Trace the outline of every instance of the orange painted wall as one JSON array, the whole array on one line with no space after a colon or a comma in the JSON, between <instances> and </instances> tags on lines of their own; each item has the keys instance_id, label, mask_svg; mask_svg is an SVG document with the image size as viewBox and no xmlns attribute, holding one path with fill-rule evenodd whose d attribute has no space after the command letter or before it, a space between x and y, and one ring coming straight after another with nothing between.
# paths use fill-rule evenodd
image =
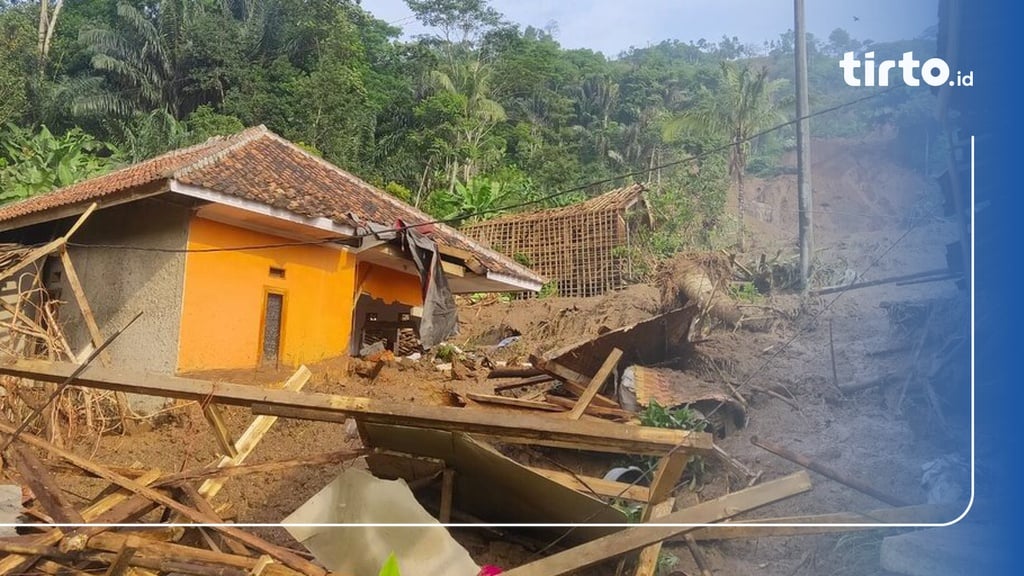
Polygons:
<instances>
[{"instance_id":1,"label":"orange painted wall","mask_svg":"<svg viewBox=\"0 0 1024 576\"><path fill-rule=\"evenodd\" d=\"M361 292L383 300L385 304L399 303L411 306L422 306L423 302L419 276L413 275L363 262L358 265L357 287L361 288Z\"/></svg>"},{"instance_id":2,"label":"orange painted wall","mask_svg":"<svg viewBox=\"0 0 1024 576\"><path fill-rule=\"evenodd\" d=\"M260 361L262 324L267 289L284 293L280 362L288 367L346 354L352 329L352 304L355 287L356 259L347 252L318 246L300 246L257 250L217 252L191 252L186 256L184 290L178 354L178 372L212 369L256 367ZM219 248L281 243L288 240L200 218L194 216L190 223L188 249ZM270 277L270 267L285 269L285 278Z\"/></svg>"}]
</instances>

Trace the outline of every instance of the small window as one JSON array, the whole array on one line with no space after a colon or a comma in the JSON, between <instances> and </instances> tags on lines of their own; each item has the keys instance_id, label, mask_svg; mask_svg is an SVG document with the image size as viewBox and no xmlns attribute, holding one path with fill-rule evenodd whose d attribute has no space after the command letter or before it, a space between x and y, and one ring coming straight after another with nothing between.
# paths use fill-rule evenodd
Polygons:
<instances>
[{"instance_id":1,"label":"small window","mask_svg":"<svg viewBox=\"0 0 1024 576\"><path fill-rule=\"evenodd\" d=\"M272 278L276 278L285 279L285 269L276 267L270 267L269 272L269 276Z\"/></svg>"},{"instance_id":2,"label":"small window","mask_svg":"<svg viewBox=\"0 0 1024 576\"><path fill-rule=\"evenodd\" d=\"M411 321L411 317L409 313L403 313L401 314L400 315L400 321L405 322Z\"/></svg>"},{"instance_id":3,"label":"small window","mask_svg":"<svg viewBox=\"0 0 1024 576\"><path fill-rule=\"evenodd\" d=\"M367 312L366 320L369 322L376 322L378 319L378 314L373 312L369 312L368 314Z\"/></svg>"}]
</instances>

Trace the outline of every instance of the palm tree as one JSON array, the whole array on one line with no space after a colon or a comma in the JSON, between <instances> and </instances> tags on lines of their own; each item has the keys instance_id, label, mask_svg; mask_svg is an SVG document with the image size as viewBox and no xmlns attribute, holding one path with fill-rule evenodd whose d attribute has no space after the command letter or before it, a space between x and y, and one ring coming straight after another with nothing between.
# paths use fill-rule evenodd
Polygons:
<instances>
[{"instance_id":1,"label":"palm tree","mask_svg":"<svg viewBox=\"0 0 1024 576\"><path fill-rule=\"evenodd\" d=\"M460 103L459 123L455 128L455 137L454 148L457 156L450 159L449 172L449 193L453 192L461 169L463 181L468 182L476 174L478 165L483 156L487 137L495 126L506 119L506 114L501 104L491 98L490 77L490 68L478 58L467 58L460 62L451 62L447 71L433 70L430 74L430 82L434 90L447 93L456 97Z\"/></svg>"},{"instance_id":2,"label":"palm tree","mask_svg":"<svg viewBox=\"0 0 1024 576\"><path fill-rule=\"evenodd\" d=\"M146 113L161 109L179 120L181 108L180 92L184 70L180 67L185 40L185 32L190 20L190 3L186 0L164 0L159 3L155 19L150 19L140 10L125 2L119 2L117 8L118 25L117 29L99 28L85 28L80 34L80 40L92 55L92 67L103 76L86 79L85 84L76 88L78 94L73 103L73 111L80 113L92 113L127 117L139 112ZM105 78L115 90L107 89Z\"/></svg>"},{"instance_id":3,"label":"palm tree","mask_svg":"<svg viewBox=\"0 0 1024 576\"><path fill-rule=\"evenodd\" d=\"M754 71L748 66L739 67L724 61L721 65L720 87L715 92L703 89L698 106L667 122L663 130L663 137L669 141L677 140L684 131L707 134L729 145L729 173L737 188L739 232L738 244L741 250L744 242L744 215L745 209L744 178L752 142L759 134L780 121L782 116L777 107L775 96L783 81L769 81L767 67Z\"/></svg>"}]
</instances>

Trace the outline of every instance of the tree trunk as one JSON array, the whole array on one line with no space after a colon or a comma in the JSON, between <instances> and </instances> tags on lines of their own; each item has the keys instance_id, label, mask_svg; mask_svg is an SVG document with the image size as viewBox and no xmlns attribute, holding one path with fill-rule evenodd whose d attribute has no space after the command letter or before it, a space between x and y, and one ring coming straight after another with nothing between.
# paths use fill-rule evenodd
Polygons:
<instances>
[{"instance_id":1,"label":"tree trunk","mask_svg":"<svg viewBox=\"0 0 1024 576\"><path fill-rule=\"evenodd\" d=\"M45 72L45 58L44 50L46 33L48 26L48 4L49 0L39 0L40 10L38 28L38 65L40 77Z\"/></svg>"},{"instance_id":2,"label":"tree trunk","mask_svg":"<svg viewBox=\"0 0 1024 576\"><path fill-rule=\"evenodd\" d=\"M742 168L736 171L738 210L738 247L741 252L745 249L745 228L744 223L745 205L744 182L744 176Z\"/></svg>"}]
</instances>

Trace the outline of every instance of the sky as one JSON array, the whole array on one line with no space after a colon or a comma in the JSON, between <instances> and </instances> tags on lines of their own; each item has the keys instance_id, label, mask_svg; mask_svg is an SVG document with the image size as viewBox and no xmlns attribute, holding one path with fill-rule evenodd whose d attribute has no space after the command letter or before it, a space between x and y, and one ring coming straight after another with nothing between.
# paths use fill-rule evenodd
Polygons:
<instances>
[{"instance_id":1,"label":"sky","mask_svg":"<svg viewBox=\"0 0 1024 576\"><path fill-rule=\"evenodd\" d=\"M513 22L544 29L551 22L557 23L556 39L565 48L589 48L613 56L632 47L644 47L668 39L718 41L723 35L736 36L743 42L760 46L765 40L772 40L793 27L793 0L491 0L491 5ZM912 38L937 23L937 0L804 0L808 31L825 40L834 28L844 27L854 38L879 42ZM402 28L405 36L415 36L426 31L413 17L404 0L361 0L361 6L379 18Z\"/></svg>"}]
</instances>

